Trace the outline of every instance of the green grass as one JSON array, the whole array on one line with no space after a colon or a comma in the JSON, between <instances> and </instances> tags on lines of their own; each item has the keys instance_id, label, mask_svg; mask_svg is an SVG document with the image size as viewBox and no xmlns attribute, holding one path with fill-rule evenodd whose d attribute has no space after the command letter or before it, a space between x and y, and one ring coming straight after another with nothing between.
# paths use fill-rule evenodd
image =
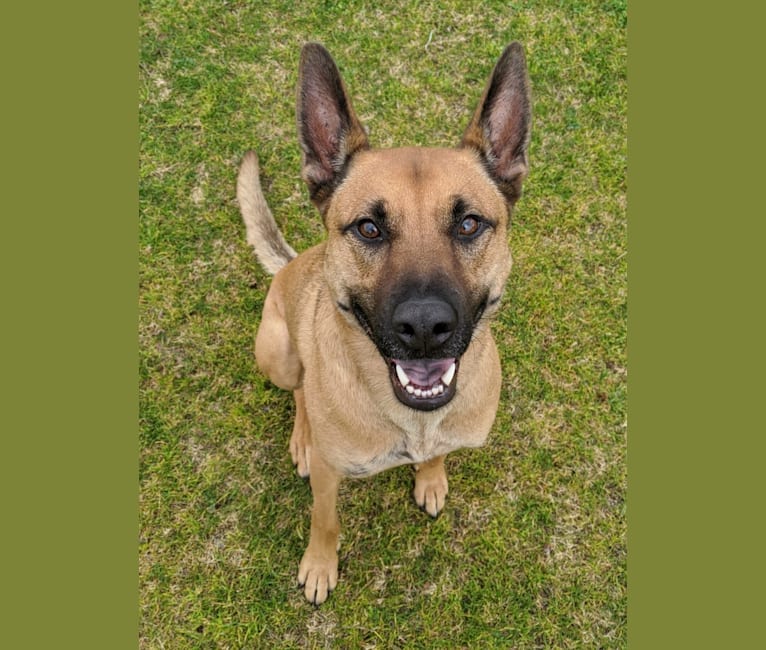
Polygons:
<instances>
[{"instance_id":1,"label":"green grass","mask_svg":"<svg viewBox=\"0 0 766 650\"><path fill-rule=\"evenodd\" d=\"M624 2L425 2L347 2L140 2L140 648L618 648L626 646L626 99L626 8ZM289 242L299 251L322 239L322 225L299 178L299 155L294 126L294 94L299 50L305 40L321 40L336 57L361 116L377 145L420 144L447 146L457 143L498 54L514 38L525 44L534 96L531 172L515 214L510 240L515 262L501 314L494 326L505 374L500 409L487 446L449 456L450 493L444 513L433 522L411 502L412 472L406 467L341 486L340 510L343 527L339 587L319 610L307 604L294 578L308 536L310 492L292 470L287 447L293 410L291 396L268 383L255 369L251 344L269 281L246 245L234 192L238 159L248 147L259 151L267 197Z\"/></svg>"}]
</instances>

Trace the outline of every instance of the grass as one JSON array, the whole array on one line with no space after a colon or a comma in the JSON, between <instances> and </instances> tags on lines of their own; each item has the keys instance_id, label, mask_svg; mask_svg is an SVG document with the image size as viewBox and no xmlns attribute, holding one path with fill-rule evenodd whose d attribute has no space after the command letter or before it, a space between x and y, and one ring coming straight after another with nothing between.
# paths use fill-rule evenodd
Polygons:
<instances>
[{"instance_id":1,"label":"grass","mask_svg":"<svg viewBox=\"0 0 766 650\"><path fill-rule=\"evenodd\" d=\"M140 2L140 648L620 648L626 645L626 87L626 9L623 1L482 3L481 8L465 1L364 3L352 1L318 3ZM299 251L322 239L322 225L299 178L299 155L294 126L294 94L299 48L305 40L321 40L336 57L361 116L377 145L414 144L449 146L458 141L494 62L506 43L517 38L526 46L534 97L531 173L515 213L510 242L515 262L501 314L494 326L505 374L500 409L487 446L449 456L450 494L444 514L432 521L412 504L412 470L400 467L369 480L344 482L339 498L343 529L339 587L319 610L305 603L294 576L309 533L309 487L294 474L287 449L293 409L291 397L266 381L253 366L252 341L269 281L248 250L234 195L237 163L245 149L256 148L261 159L265 191L288 241Z\"/></svg>"}]
</instances>

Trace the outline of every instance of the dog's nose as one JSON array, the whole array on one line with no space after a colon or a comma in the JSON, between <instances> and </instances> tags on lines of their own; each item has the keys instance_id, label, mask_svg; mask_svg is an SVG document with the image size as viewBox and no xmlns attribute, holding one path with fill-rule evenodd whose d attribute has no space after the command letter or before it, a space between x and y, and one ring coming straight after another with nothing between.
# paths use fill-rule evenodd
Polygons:
<instances>
[{"instance_id":1,"label":"dog's nose","mask_svg":"<svg viewBox=\"0 0 766 650\"><path fill-rule=\"evenodd\" d=\"M412 351L427 356L448 341L453 334L457 326L458 316L455 310L449 303L437 298L426 298L422 299L409 299L402 302L394 310L392 320L393 329L399 339Z\"/></svg>"}]
</instances>

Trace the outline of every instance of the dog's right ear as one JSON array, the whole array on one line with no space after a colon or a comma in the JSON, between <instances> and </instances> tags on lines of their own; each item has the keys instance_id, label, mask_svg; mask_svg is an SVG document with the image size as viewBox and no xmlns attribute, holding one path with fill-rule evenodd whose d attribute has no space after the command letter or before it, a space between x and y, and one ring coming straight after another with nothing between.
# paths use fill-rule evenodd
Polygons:
<instances>
[{"instance_id":1,"label":"dog's right ear","mask_svg":"<svg viewBox=\"0 0 766 650\"><path fill-rule=\"evenodd\" d=\"M308 187L311 199L324 216L330 196L344 176L347 165L352 155L360 150L369 148L367 136L353 109L337 66L328 51L319 43L308 43L302 49L300 62L297 105L297 116L299 140L302 151L302 176Z\"/></svg>"},{"instance_id":2,"label":"dog's right ear","mask_svg":"<svg viewBox=\"0 0 766 650\"><path fill-rule=\"evenodd\" d=\"M497 63L486 87L483 96L463 137L462 146L474 149L478 153L491 177L511 205L517 200L521 193L522 182L528 173L527 149L530 139L531 117L531 102L526 63L523 48L518 42L513 42L504 51Z\"/></svg>"}]
</instances>

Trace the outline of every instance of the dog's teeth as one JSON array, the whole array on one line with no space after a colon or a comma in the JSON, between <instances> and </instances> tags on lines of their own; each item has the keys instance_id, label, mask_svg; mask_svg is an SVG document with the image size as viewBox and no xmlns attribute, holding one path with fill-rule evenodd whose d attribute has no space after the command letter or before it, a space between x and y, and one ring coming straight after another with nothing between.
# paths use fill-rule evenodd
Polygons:
<instances>
[{"instance_id":1,"label":"dog's teeth","mask_svg":"<svg viewBox=\"0 0 766 650\"><path fill-rule=\"evenodd\" d=\"M407 387L410 382L409 378L401 367L397 364L395 364L396 373L400 383L403 387Z\"/></svg>"},{"instance_id":2,"label":"dog's teeth","mask_svg":"<svg viewBox=\"0 0 766 650\"><path fill-rule=\"evenodd\" d=\"M434 390L436 393L437 394L442 394L444 390L444 384L440 383Z\"/></svg>"},{"instance_id":3,"label":"dog's teeth","mask_svg":"<svg viewBox=\"0 0 766 650\"><path fill-rule=\"evenodd\" d=\"M415 389L414 388L412 385L408 385L407 384L406 389L409 394L414 394Z\"/></svg>"},{"instance_id":4,"label":"dog's teeth","mask_svg":"<svg viewBox=\"0 0 766 650\"><path fill-rule=\"evenodd\" d=\"M414 395L417 397L421 397L423 393L422 393L421 389L417 388L415 388L414 391Z\"/></svg>"},{"instance_id":5,"label":"dog's teeth","mask_svg":"<svg viewBox=\"0 0 766 650\"><path fill-rule=\"evenodd\" d=\"M456 365L454 362L442 376L441 379L445 386L449 386L453 379L455 374L456 369Z\"/></svg>"}]
</instances>

